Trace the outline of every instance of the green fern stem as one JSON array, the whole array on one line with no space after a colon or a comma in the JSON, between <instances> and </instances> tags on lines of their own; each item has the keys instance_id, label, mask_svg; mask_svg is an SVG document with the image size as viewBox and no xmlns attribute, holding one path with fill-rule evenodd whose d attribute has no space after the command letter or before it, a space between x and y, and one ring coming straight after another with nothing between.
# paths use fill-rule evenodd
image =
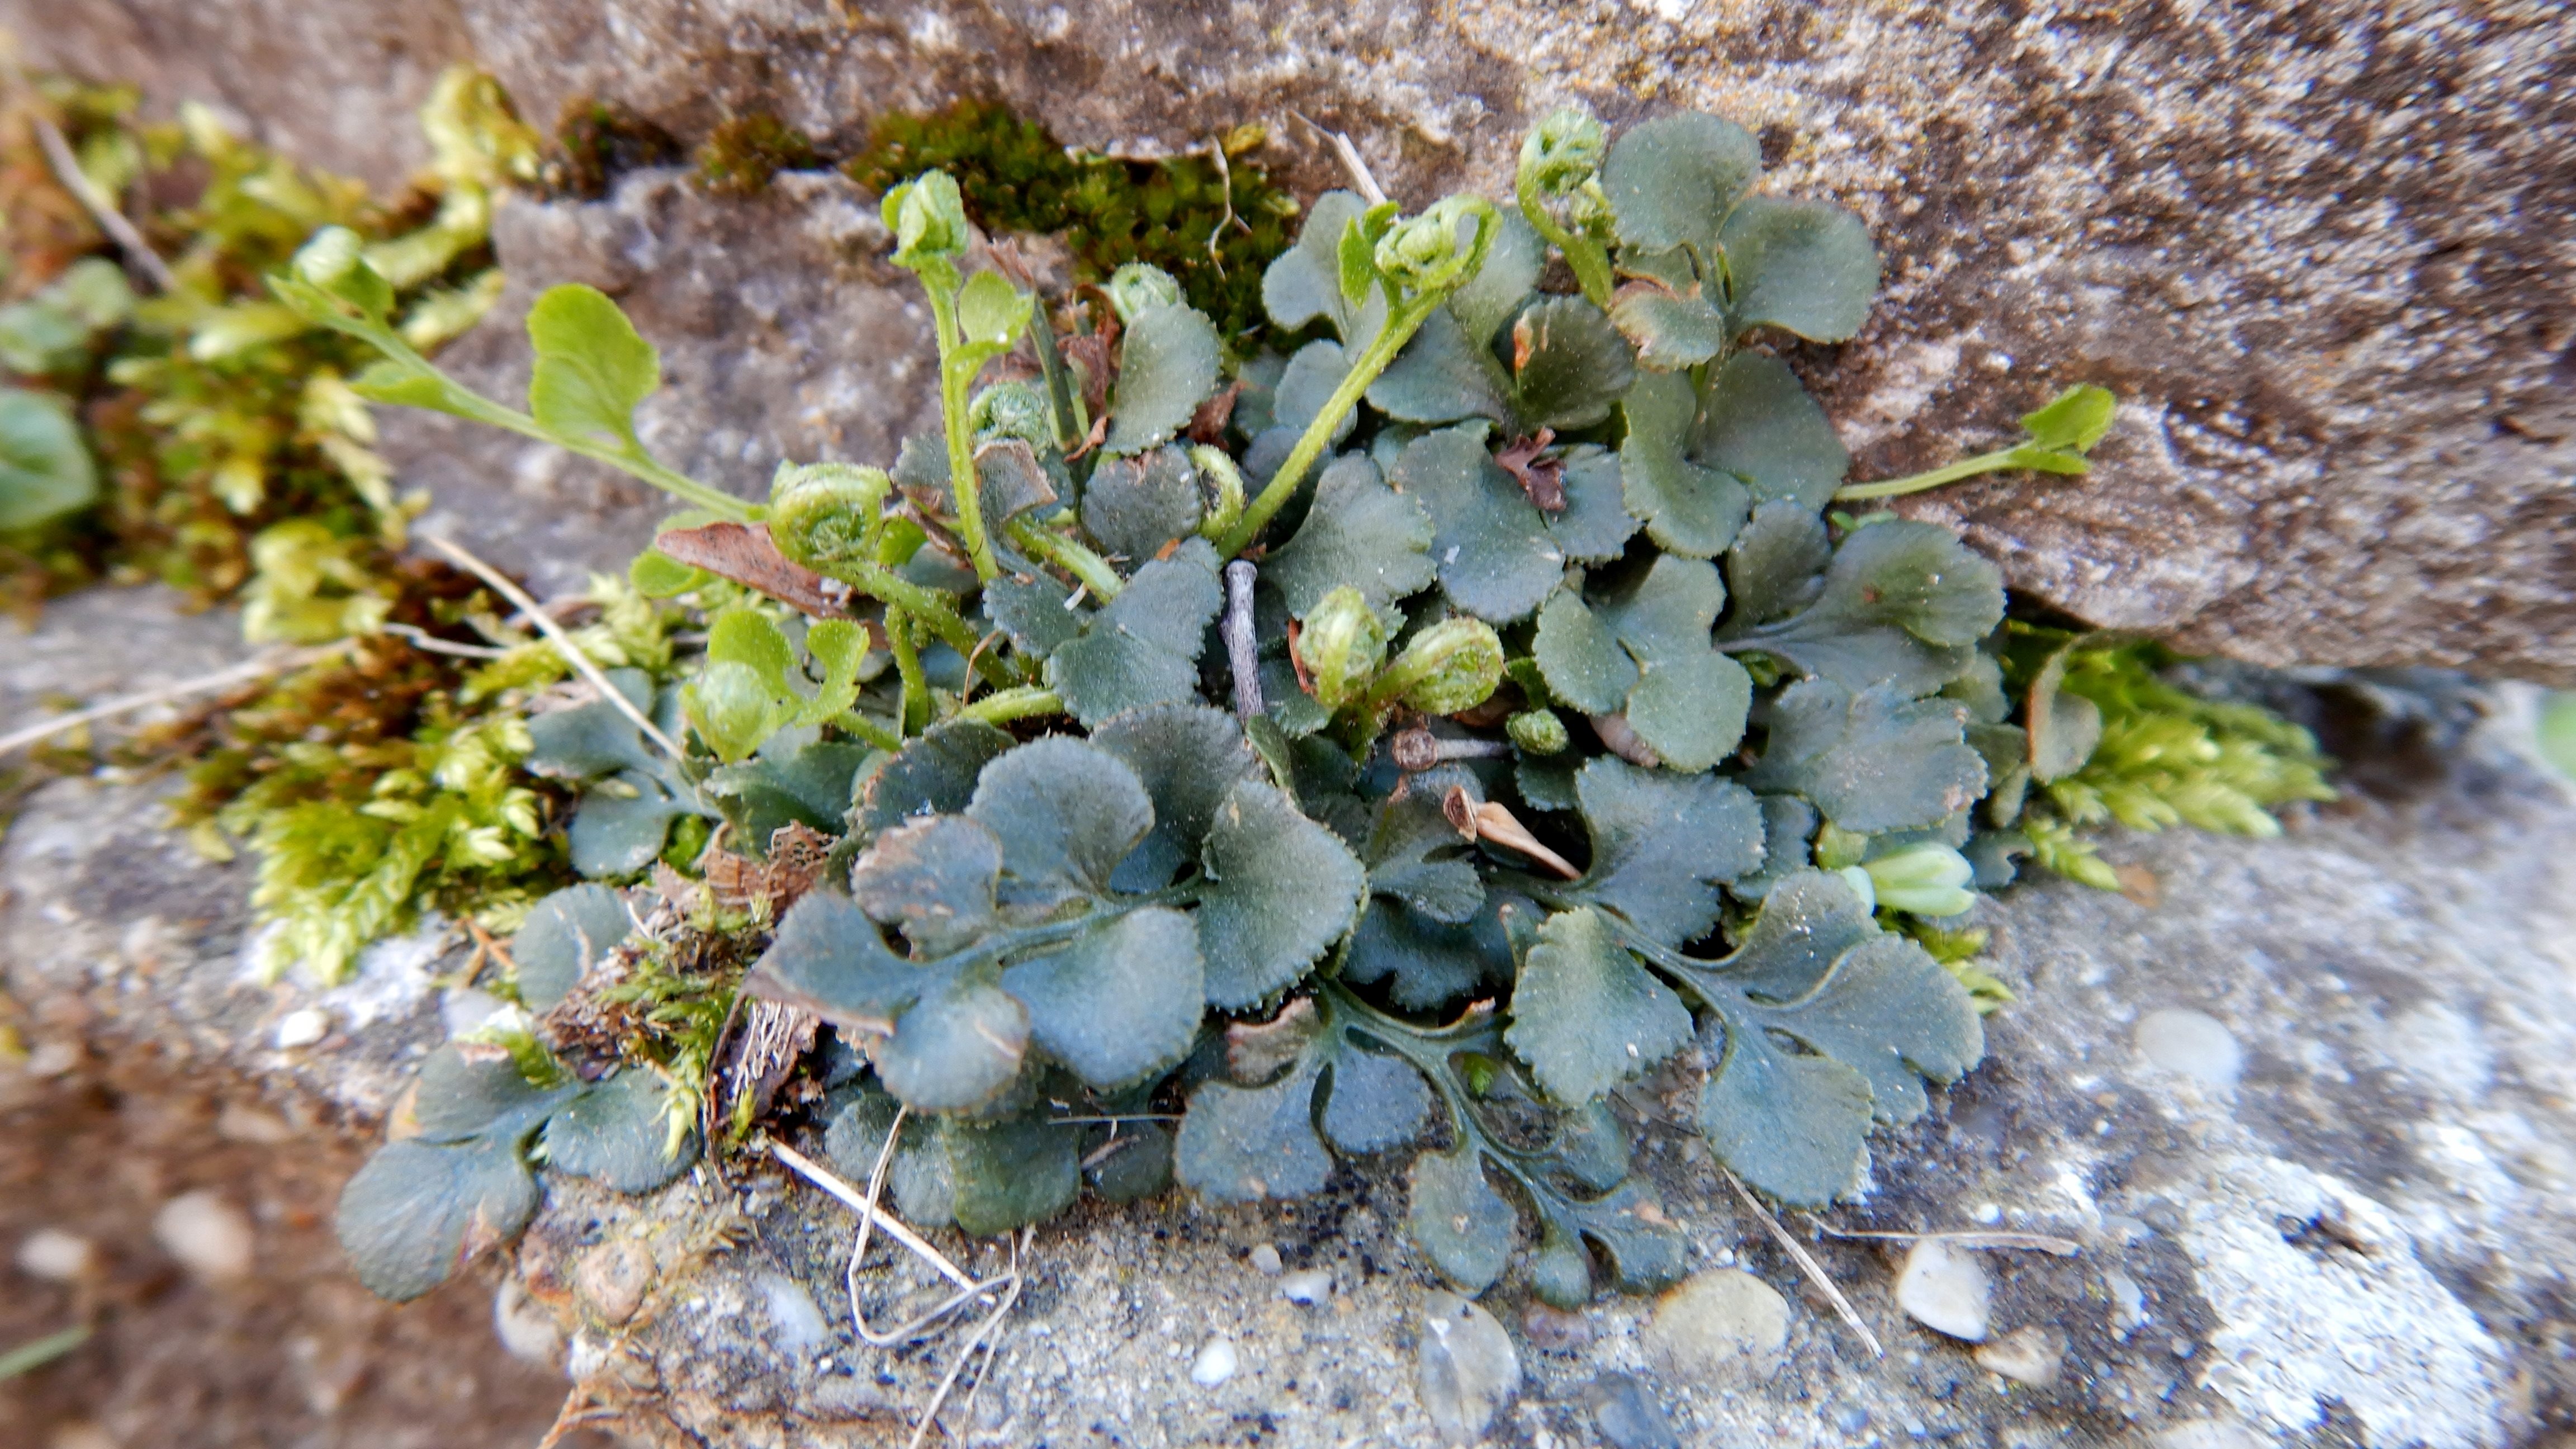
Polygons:
<instances>
[{"instance_id":1,"label":"green fern stem","mask_svg":"<svg viewBox=\"0 0 2576 1449\"><path fill-rule=\"evenodd\" d=\"M982 361L961 361L962 336L955 310L954 292L924 272L924 290L932 307L936 340L941 359L940 376L943 426L951 473L951 489L959 531L978 579L989 583L999 572L982 517L979 481L968 414L969 392Z\"/></svg>"},{"instance_id":2,"label":"green fern stem","mask_svg":"<svg viewBox=\"0 0 2576 1449\"><path fill-rule=\"evenodd\" d=\"M897 665L901 686L900 725L904 734L917 734L926 726L930 715L931 696L913 635L914 620L905 610L889 605L885 621L889 647Z\"/></svg>"},{"instance_id":3,"label":"green fern stem","mask_svg":"<svg viewBox=\"0 0 2576 1449\"><path fill-rule=\"evenodd\" d=\"M1899 478L1847 486L1837 490L1833 496L1836 502L1862 501L1902 496L1927 490L1986 473L2019 469L2063 473L2081 473L2086 471L2081 459L2074 459L2075 467L2049 466L2034 459L2032 449L2025 444L1969 457L1941 468Z\"/></svg>"},{"instance_id":4,"label":"green fern stem","mask_svg":"<svg viewBox=\"0 0 2576 1449\"><path fill-rule=\"evenodd\" d=\"M881 565L855 558L829 560L820 571L885 604L889 612L889 639L893 637L892 616L897 610L913 619L974 664L978 672L995 685L1010 685L1019 682L1002 660L978 653L981 638L963 618L945 593L907 581Z\"/></svg>"},{"instance_id":5,"label":"green fern stem","mask_svg":"<svg viewBox=\"0 0 2576 1449\"><path fill-rule=\"evenodd\" d=\"M1387 322L1327 400L1268 484L1248 505L1242 517L1216 542L1219 557L1230 557L1242 551L1293 496L1306 475L1329 446L1338 427L1423 322L1446 300L1447 291L1421 295L1391 310Z\"/></svg>"},{"instance_id":6,"label":"green fern stem","mask_svg":"<svg viewBox=\"0 0 2576 1449\"><path fill-rule=\"evenodd\" d=\"M363 376L358 381L381 400L436 408L546 443L611 466L727 521L748 522L753 516L752 506L741 498L672 470L633 444L612 444L549 429L528 414L491 400L453 381L416 351L397 331L372 318L354 317L336 307L319 319L324 326L374 346L401 375L402 384L425 385L437 394L436 404L411 396L382 396L402 386Z\"/></svg>"},{"instance_id":7,"label":"green fern stem","mask_svg":"<svg viewBox=\"0 0 2576 1449\"><path fill-rule=\"evenodd\" d=\"M844 712L832 721L834 726L876 748L891 752L901 749L905 742L899 729L891 729L854 709Z\"/></svg>"},{"instance_id":8,"label":"green fern stem","mask_svg":"<svg viewBox=\"0 0 2576 1449\"><path fill-rule=\"evenodd\" d=\"M1123 581L1112 567L1096 553L1070 537L1025 519L1013 519L1007 526L1011 538L1027 553L1066 570L1090 588L1093 595L1104 602L1117 596L1123 587Z\"/></svg>"},{"instance_id":9,"label":"green fern stem","mask_svg":"<svg viewBox=\"0 0 2576 1449\"><path fill-rule=\"evenodd\" d=\"M1054 691L1038 686L1019 686L998 691L959 709L955 717L999 725L1017 720L1063 713L1064 703Z\"/></svg>"},{"instance_id":10,"label":"green fern stem","mask_svg":"<svg viewBox=\"0 0 2576 1449\"><path fill-rule=\"evenodd\" d=\"M1544 241L1555 246L1566 259L1585 297L1606 311L1611 304L1614 279L1604 245L1589 236L1578 236L1559 224L1546 207L1534 177L1525 170L1516 186L1516 199L1523 216Z\"/></svg>"}]
</instances>

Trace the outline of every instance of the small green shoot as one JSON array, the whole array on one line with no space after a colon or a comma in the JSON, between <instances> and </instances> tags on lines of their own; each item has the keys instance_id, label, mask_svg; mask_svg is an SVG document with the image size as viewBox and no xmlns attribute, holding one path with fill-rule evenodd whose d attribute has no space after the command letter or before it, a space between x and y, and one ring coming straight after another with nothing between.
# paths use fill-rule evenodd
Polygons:
<instances>
[{"instance_id":1,"label":"small green shoot","mask_svg":"<svg viewBox=\"0 0 2576 1449\"><path fill-rule=\"evenodd\" d=\"M2026 440L2012 447L1970 457L1938 469L1901 478L1843 487L1834 494L1836 501L1855 501L1903 496L1990 472L2024 470L2077 476L2089 471L2088 452L2110 431L2116 411L2115 397L2107 390L2085 383L2066 389L2041 408L2021 418Z\"/></svg>"}]
</instances>

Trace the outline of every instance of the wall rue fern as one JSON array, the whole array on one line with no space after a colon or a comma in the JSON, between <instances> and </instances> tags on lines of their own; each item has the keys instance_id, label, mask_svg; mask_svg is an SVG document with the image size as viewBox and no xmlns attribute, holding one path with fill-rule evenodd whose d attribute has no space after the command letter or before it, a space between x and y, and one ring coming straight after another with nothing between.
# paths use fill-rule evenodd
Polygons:
<instances>
[{"instance_id":1,"label":"wall rue fern","mask_svg":"<svg viewBox=\"0 0 2576 1449\"><path fill-rule=\"evenodd\" d=\"M1242 160L1261 138L1151 165L1070 153L993 107L882 121L850 173L872 188L935 322L942 421L889 459L786 464L756 504L669 468L634 426L660 357L603 293L558 286L530 311L533 381L521 406L463 388L429 354L489 300L481 231L490 186L540 165L486 81L454 77L429 115L443 169L408 207L388 210L195 125L175 134L217 177L186 215L188 295L139 301L95 265L22 289L20 342L126 391L88 408L93 488L143 492L168 539L126 554L212 594L241 587L255 635L353 643L225 716L179 810L211 850L250 837L280 953L336 976L366 940L437 910L513 936L496 989L518 1008L425 1064L415 1134L380 1151L343 1195L340 1235L369 1287L413 1297L537 1210L535 1162L645 1192L754 1127L778 1086L718 1056L737 1008L822 1031L802 1070L830 1153L861 1176L890 1140L904 1216L984 1234L1174 1185L1232 1202L1317 1192L1345 1159L1405 1162L1413 1239L1459 1288L1490 1288L1527 1235L1529 1286L1560 1306L1677 1278L1683 1246L1631 1162L1631 1091L1680 1080L1715 1158L1781 1201L1826 1203L1860 1182L1874 1131L1914 1120L1983 1055L1981 1015L2010 999L1970 913L2026 857L2099 885L2113 882L2074 828L2106 819L2265 833L2275 806L2325 794L2313 741L2268 716L2175 690L2149 648L2008 621L2000 572L1942 527L1840 508L1994 470L2080 476L2114 421L2110 395L2082 384L2033 401L2020 442L1915 477L1852 483L1836 431L1774 345L1854 337L1879 282L1875 246L1843 207L1764 192L1754 138L1718 117L1666 115L1616 138L1580 111L1549 115L1525 142L1511 201L1452 195L1414 212L1336 191L1299 210ZM367 402L432 408L550 442L650 482L684 503L576 643L609 676L602 694L457 574L390 563L408 513L370 452ZM771 117L730 122L700 155L710 189L745 193L820 157ZM1042 298L976 242L973 227L1068 233L1084 295ZM553 183L586 191L636 154L631 118L594 104L571 115ZM11 496L43 505L83 486L61 448L21 447ZM93 151L158 144L109 98L61 108ZM0 417L0 437L84 440L41 398Z\"/></svg>"}]
</instances>

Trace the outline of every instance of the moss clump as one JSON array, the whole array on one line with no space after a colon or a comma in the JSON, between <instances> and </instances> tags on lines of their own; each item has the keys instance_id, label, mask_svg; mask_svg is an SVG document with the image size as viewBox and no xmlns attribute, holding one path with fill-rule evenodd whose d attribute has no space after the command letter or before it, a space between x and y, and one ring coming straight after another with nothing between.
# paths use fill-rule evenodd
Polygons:
<instances>
[{"instance_id":1,"label":"moss clump","mask_svg":"<svg viewBox=\"0 0 2576 1449\"><path fill-rule=\"evenodd\" d=\"M686 152L670 133L622 104L584 96L567 103L559 120L555 140L555 154L548 159L547 182L556 191L589 201L604 197L615 178L629 171L678 163Z\"/></svg>"},{"instance_id":2,"label":"moss clump","mask_svg":"<svg viewBox=\"0 0 2576 1449\"><path fill-rule=\"evenodd\" d=\"M825 164L811 139L770 113L758 112L728 120L718 125L698 153L698 174L702 185L716 193L735 196L755 196L766 189L779 171L815 169Z\"/></svg>"},{"instance_id":3,"label":"moss clump","mask_svg":"<svg viewBox=\"0 0 2576 1449\"><path fill-rule=\"evenodd\" d=\"M346 226L366 242L371 262L397 287L405 335L430 348L468 328L500 293L487 241L492 188L535 176L536 146L489 78L460 68L445 75L420 117L437 160L400 195L376 199L359 183L299 167L281 155L229 134L203 107L183 106L174 124L137 124L132 91L50 81L19 101L62 127L101 192L142 203L141 229L177 279L171 291L139 299L126 320L98 329L77 360L39 379L77 409L105 489L100 507L0 539L0 591L20 605L91 579L160 580L211 606L250 582L254 537L287 520L309 520L338 537L397 547L412 508L394 498L389 467L373 452L374 424L348 382L373 355L339 335L311 328L268 296L264 280L321 227ZM0 127L0 190L6 190L12 291L30 294L84 256L113 255L45 164L25 110Z\"/></svg>"},{"instance_id":4,"label":"moss clump","mask_svg":"<svg viewBox=\"0 0 2576 1449\"><path fill-rule=\"evenodd\" d=\"M273 964L305 963L324 979L336 979L366 943L411 927L428 909L509 931L538 897L573 880L561 827L573 795L519 768L532 746L527 720L536 697L565 680L569 671L552 645L501 623L504 607L468 575L429 560L384 560L366 598L382 626L316 662L228 700L198 721L138 741L139 750L195 754L172 817L205 854L227 859L241 841L260 859L254 903L262 920L283 926ZM669 612L611 583L594 590L598 618L573 633L585 653L605 666L667 665ZM273 569L279 612L346 611L349 595L309 559Z\"/></svg>"},{"instance_id":5,"label":"moss clump","mask_svg":"<svg viewBox=\"0 0 2576 1449\"><path fill-rule=\"evenodd\" d=\"M1288 245L1297 203L1246 158L1267 140L1260 127L1240 127L1223 139L1224 166L1204 152L1147 163L1068 150L1041 126L989 101L964 101L928 116L886 115L873 124L866 147L843 168L858 184L880 193L926 170L944 170L956 178L969 216L988 232L1062 233L1086 281L1104 281L1121 265L1135 261L1158 266L1178 279L1191 303L1209 314L1229 337L1264 326L1261 286L1262 269Z\"/></svg>"},{"instance_id":6,"label":"moss clump","mask_svg":"<svg viewBox=\"0 0 2576 1449\"><path fill-rule=\"evenodd\" d=\"M2040 866L2107 890L2120 888L2115 872L2073 828L2115 822L2151 832L2182 824L2220 833L2266 838L2282 833L2275 810L2297 802L2335 799L2324 775L2332 764L2309 731L2258 705L2207 698L2171 682L2168 673L2188 660L2153 642L2087 638L2071 631L2015 621L2006 654L2007 676L2026 689L2052 655L2064 651L2061 691L2090 702L2100 714L2100 737L2082 766L2058 778L2034 784L2024 828Z\"/></svg>"}]
</instances>

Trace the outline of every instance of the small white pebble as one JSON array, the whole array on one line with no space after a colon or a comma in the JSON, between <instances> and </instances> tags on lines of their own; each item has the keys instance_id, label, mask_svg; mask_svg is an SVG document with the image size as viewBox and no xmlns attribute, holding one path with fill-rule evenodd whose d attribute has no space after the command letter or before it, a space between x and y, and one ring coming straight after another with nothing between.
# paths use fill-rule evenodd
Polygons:
<instances>
[{"instance_id":1,"label":"small white pebble","mask_svg":"<svg viewBox=\"0 0 2576 1449\"><path fill-rule=\"evenodd\" d=\"M154 1220L154 1237L179 1263L201 1279L219 1284L247 1278L253 1268L254 1232L247 1216L212 1192L202 1190L181 1195L166 1202Z\"/></svg>"},{"instance_id":2,"label":"small white pebble","mask_svg":"<svg viewBox=\"0 0 2576 1449\"><path fill-rule=\"evenodd\" d=\"M1307 1269L1285 1275L1280 1281L1279 1288L1281 1296L1291 1302L1310 1305L1324 1301L1331 1296L1333 1285L1329 1272L1321 1269Z\"/></svg>"},{"instance_id":3,"label":"small white pebble","mask_svg":"<svg viewBox=\"0 0 2576 1449\"><path fill-rule=\"evenodd\" d=\"M276 1045L281 1050L293 1050L317 1044L330 1032L331 1018L326 1010L316 1007L307 1007L290 1013L280 1020L276 1029Z\"/></svg>"},{"instance_id":4,"label":"small white pebble","mask_svg":"<svg viewBox=\"0 0 2576 1449\"><path fill-rule=\"evenodd\" d=\"M227 1104L219 1113L216 1125L218 1135L228 1141L267 1146L278 1146L293 1140L296 1130L283 1117L242 1104Z\"/></svg>"},{"instance_id":5,"label":"small white pebble","mask_svg":"<svg viewBox=\"0 0 2576 1449\"><path fill-rule=\"evenodd\" d=\"M2172 1008L2150 1012L2140 1020L2133 1035L2138 1050L2151 1064L2166 1071L2196 1079L2212 1087L2235 1087L2244 1068L2244 1050L2226 1024L2203 1012Z\"/></svg>"},{"instance_id":6,"label":"small white pebble","mask_svg":"<svg viewBox=\"0 0 2576 1449\"><path fill-rule=\"evenodd\" d=\"M609 1345L585 1332L578 1332L573 1336L565 1355L565 1372L568 1379L576 1384L587 1383L608 1364L612 1353Z\"/></svg>"},{"instance_id":7,"label":"small white pebble","mask_svg":"<svg viewBox=\"0 0 2576 1449\"><path fill-rule=\"evenodd\" d=\"M2002 1216L2002 1208L1997 1204L1989 1202L1976 1205L1971 1214L1973 1219L1981 1225L1991 1225L1999 1222Z\"/></svg>"},{"instance_id":8,"label":"small white pebble","mask_svg":"<svg viewBox=\"0 0 2576 1449\"><path fill-rule=\"evenodd\" d=\"M494 1296L493 1319L496 1336L511 1356L540 1367L552 1367L564 1345L552 1313L531 1297L515 1279L504 1279Z\"/></svg>"},{"instance_id":9,"label":"small white pebble","mask_svg":"<svg viewBox=\"0 0 2576 1449\"><path fill-rule=\"evenodd\" d=\"M1929 1237L1918 1240L1909 1251L1896 1281L1895 1295L1900 1306L1920 1323L1950 1336L1970 1342L1982 1342L1988 1330L1989 1285L1983 1268L1972 1252L1955 1247L1943 1239Z\"/></svg>"},{"instance_id":10,"label":"small white pebble","mask_svg":"<svg viewBox=\"0 0 2576 1449\"><path fill-rule=\"evenodd\" d=\"M773 1331L769 1341L792 1356L799 1355L830 1342L830 1326L803 1285L781 1273L762 1272L753 1280L762 1294Z\"/></svg>"},{"instance_id":11,"label":"small white pebble","mask_svg":"<svg viewBox=\"0 0 2576 1449\"><path fill-rule=\"evenodd\" d=\"M33 1277L54 1282L71 1282L89 1276L97 1266L96 1248L89 1240L51 1226L37 1229L21 1243L16 1260L20 1268Z\"/></svg>"},{"instance_id":12,"label":"small white pebble","mask_svg":"<svg viewBox=\"0 0 2576 1449\"><path fill-rule=\"evenodd\" d=\"M1251 1264L1257 1272L1267 1277L1277 1277L1283 1272L1283 1264L1281 1254L1275 1245L1266 1242L1253 1247L1249 1256Z\"/></svg>"},{"instance_id":13,"label":"small white pebble","mask_svg":"<svg viewBox=\"0 0 2576 1449\"><path fill-rule=\"evenodd\" d=\"M41 1043L28 1055L24 1064L26 1074L37 1079L50 1079L67 1075L80 1065L83 1051L77 1042L69 1040L55 1040Z\"/></svg>"},{"instance_id":14,"label":"small white pebble","mask_svg":"<svg viewBox=\"0 0 2576 1449\"><path fill-rule=\"evenodd\" d=\"M1230 1379L1238 1369L1238 1354L1233 1341L1223 1337L1209 1339L1193 1361L1190 1372L1193 1381L1203 1387L1215 1387Z\"/></svg>"}]
</instances>

